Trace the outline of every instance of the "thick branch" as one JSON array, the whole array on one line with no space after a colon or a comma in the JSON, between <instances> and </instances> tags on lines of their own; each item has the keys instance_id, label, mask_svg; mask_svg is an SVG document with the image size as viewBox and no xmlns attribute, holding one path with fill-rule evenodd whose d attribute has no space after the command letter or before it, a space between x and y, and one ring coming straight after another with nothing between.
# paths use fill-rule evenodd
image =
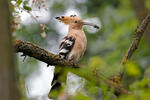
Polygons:
<instances>
[{"instance_id":1,"label":"thick branch","mask_svg":"<svg viewBox=\"0 0 150 100\"><path fill-rule=\"evenodd\" d=\"M14 47L16 52L21 52L24 54L22 55L27 55L31 57L33 57L39 60L48 64L49 65L53 65L68 66L73 66L75 65L71 62L67 62L66 60L62 59L57 55L51 53L43 49L38 47L38 46L33 45L33 44L28 42L24 42L20 40L15 40Z\"/></svg>"},{"instance_id":2,"label":"thick branch","mask_svg":"<svg viewBox=\"0 0 150 100\"><path fill-rule=\"evenodd\" d=\"M129 48L127 53L125 55L121 63L121 65L125 64L127 61L128 60L129 60L135 51L137 49L141 39L144 33L144 32L150 21L150 14L148 14L142 22L140 26L136 29L136 33L135 37L132 42Z\"/></svg>"}]
</instances>

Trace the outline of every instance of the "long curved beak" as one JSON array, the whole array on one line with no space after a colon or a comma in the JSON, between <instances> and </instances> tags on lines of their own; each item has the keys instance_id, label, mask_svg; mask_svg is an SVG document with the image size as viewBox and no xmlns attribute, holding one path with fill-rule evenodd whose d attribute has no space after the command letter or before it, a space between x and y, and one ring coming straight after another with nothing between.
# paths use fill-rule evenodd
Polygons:
<instances>
[{"instance_id":1,"label":"long curved beak","mask_svg":"<svg viewBox=\"0 0 150 100\"><path fill-rule=\"evenodd\" d=\"M95 24L87 22L83 22L83 25L87 25L92 26L95 28L99 29L99 26Z\"/></svg>"}]
</instances>

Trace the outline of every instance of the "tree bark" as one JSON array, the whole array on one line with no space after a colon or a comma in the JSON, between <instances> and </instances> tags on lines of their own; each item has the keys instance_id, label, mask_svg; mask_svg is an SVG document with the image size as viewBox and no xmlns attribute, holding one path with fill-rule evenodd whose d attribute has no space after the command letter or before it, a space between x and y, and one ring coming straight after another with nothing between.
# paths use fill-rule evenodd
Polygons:
<instances>
[{"instance_id":1,"label":"tree bark","mask_svg":"<svg viewBox=\"0 0 150 100\"><path fill-rule=\"evenodd\" d=\"M28 56L33 57L37 59L46 63L47 63L47 66L51 65L55 65L68 66L78 67L78 65L73 63L74 62L69 62L66 60L62 59L57 55L51 53L33 44L29 42L24 42L20 40L15 40L14 42L14 46L15 52L21 52L24 54L21 56Z\"/></svg>"},{"instance_id":2,"label":"tree bark","mask_svg":"<svg viewBox=\"0 0 150 100\"><path fill-rule=\"evenodd\" d=\"M136 29L136 33L134 38L128 50L128 51L124 57L121 63L121 65L125 64L127 61L128 60L129 60L135 51L138 47L141 39L144 33L144 32L147 28L150 22L150 14L148 14L143 21L142 21L140 26Z\"/></svg>"},{"instance_id":3,"label":"tree bark","mask_svg":"<svg viewBox=\"0 0 150 100\"><path fill-rule=\"evenodd\" d=\"M0 13L1 11L0 18L0 100L17 100L19 99L17 86L16 81L17 83L16 78L16 72L13 60L13 53L11 41L12 40L11 37L10 24L11 26L10 21L10 16L8 0L0 0Z\"/></svg>"}]
</instances>

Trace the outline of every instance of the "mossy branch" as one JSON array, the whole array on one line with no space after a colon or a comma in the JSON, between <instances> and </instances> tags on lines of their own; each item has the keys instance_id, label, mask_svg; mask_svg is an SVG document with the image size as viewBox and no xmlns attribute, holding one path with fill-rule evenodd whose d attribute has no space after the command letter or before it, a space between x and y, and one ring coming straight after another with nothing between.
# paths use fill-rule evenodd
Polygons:
<instances>
[{"instance_id":1,"label":"mossy branch","mask_svg":"<svg viewBox=\"0 0 150 100\"><path fill-rule=\"evenodd\" d=\"M142 22L140 26L138 28L137 26L136 33L136 34L127 52L123 58L121 62L121 65L124 65L127 61L128 60L129 60L135 51L138 47L141 39L144 33L144 32L148 25L150 21L150 14L148 14Z\"/></svg>"},{"instance_id":2,"label":"mossy branch","mask_svg":"<svg viewBox=\"0 0 150 100\"><path fill-rule=\"evenodd\" d=\"M127 62L131 57L135 51L138 47L141 39L144 33L144 32L146 29L150 21L150 14L148 14L145 18L145 20L144 18L140 26L138 28L137 26L136 33L136 34L127 52L123 58L121 62L121 66L126 64ZM119 85L117 86L121 85L121 81L124 73L124 71L123 69L120 73L119 71L119 75L120 76L116 75L112 78L113 83ZM118 82L120 83L117 83Z\"/></svg>"},{"instance_id":3,"label":"mossy branch","mask_svg":"<svg viewBox=\"0 0 150 100\"><path fill-rule=\"evenodd\" d=\"M126 63L131 57L135 51L138 47L141 39L144 33L144 32L148 25L150 21L150 14L148 14L145 18L145 20L144 18L140 26L138 28L137 26L136 33L136 34L127 52L123 58L121 62L121 66L125 64L126 64ZM115 87L115 91L118 91L118 88L121 92L122 91L128 94L129 92L122 88L123 87L118 87L121 86L121 82L124 72L124 71L123 69L120 73L119 71L119 74L115 75L111 78L111 82L110 80L108 80L109 82L107 83L115 84L113 86Z\"/></svg>"},{"instance_id":4,"label":"mossy branch","mask_svg":"<svg viewBox=\"0 0 150 100\"><path fill-rule=\"evenodd\" d=\"M15 40L14 43L15 52L18 53L18 52L22 52L25 57L26 55L32 57L33 57L43 62L47 63L48 67L49 65L53 65L68 66L73 66L75 65L71 62L69 62L65 60L60 58L59 56L49 52L29 42L25 42L20 40Z\"/></svg>"}]
</instances>

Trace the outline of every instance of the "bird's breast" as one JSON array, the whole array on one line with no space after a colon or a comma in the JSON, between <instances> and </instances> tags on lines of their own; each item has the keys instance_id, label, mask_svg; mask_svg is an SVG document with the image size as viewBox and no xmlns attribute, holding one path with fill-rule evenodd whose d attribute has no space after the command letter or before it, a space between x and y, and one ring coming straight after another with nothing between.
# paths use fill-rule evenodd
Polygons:
<instances>
[{"instance_id":1,"label":"bird's breast","mask_svg":"<svg viewBox=\"0 0 150 100\"><path fill-rule=\"evenodd\" d=\"M83 31L77 31L73 34L72 34L74 38L75 36L75 43L73 48L72 51L71 51L69 56L74 59L77 61L75 62L78 62L80 58L84 55L85 51L86 51L87 41L86 37Z\"/></svg>"}]
</instances>

